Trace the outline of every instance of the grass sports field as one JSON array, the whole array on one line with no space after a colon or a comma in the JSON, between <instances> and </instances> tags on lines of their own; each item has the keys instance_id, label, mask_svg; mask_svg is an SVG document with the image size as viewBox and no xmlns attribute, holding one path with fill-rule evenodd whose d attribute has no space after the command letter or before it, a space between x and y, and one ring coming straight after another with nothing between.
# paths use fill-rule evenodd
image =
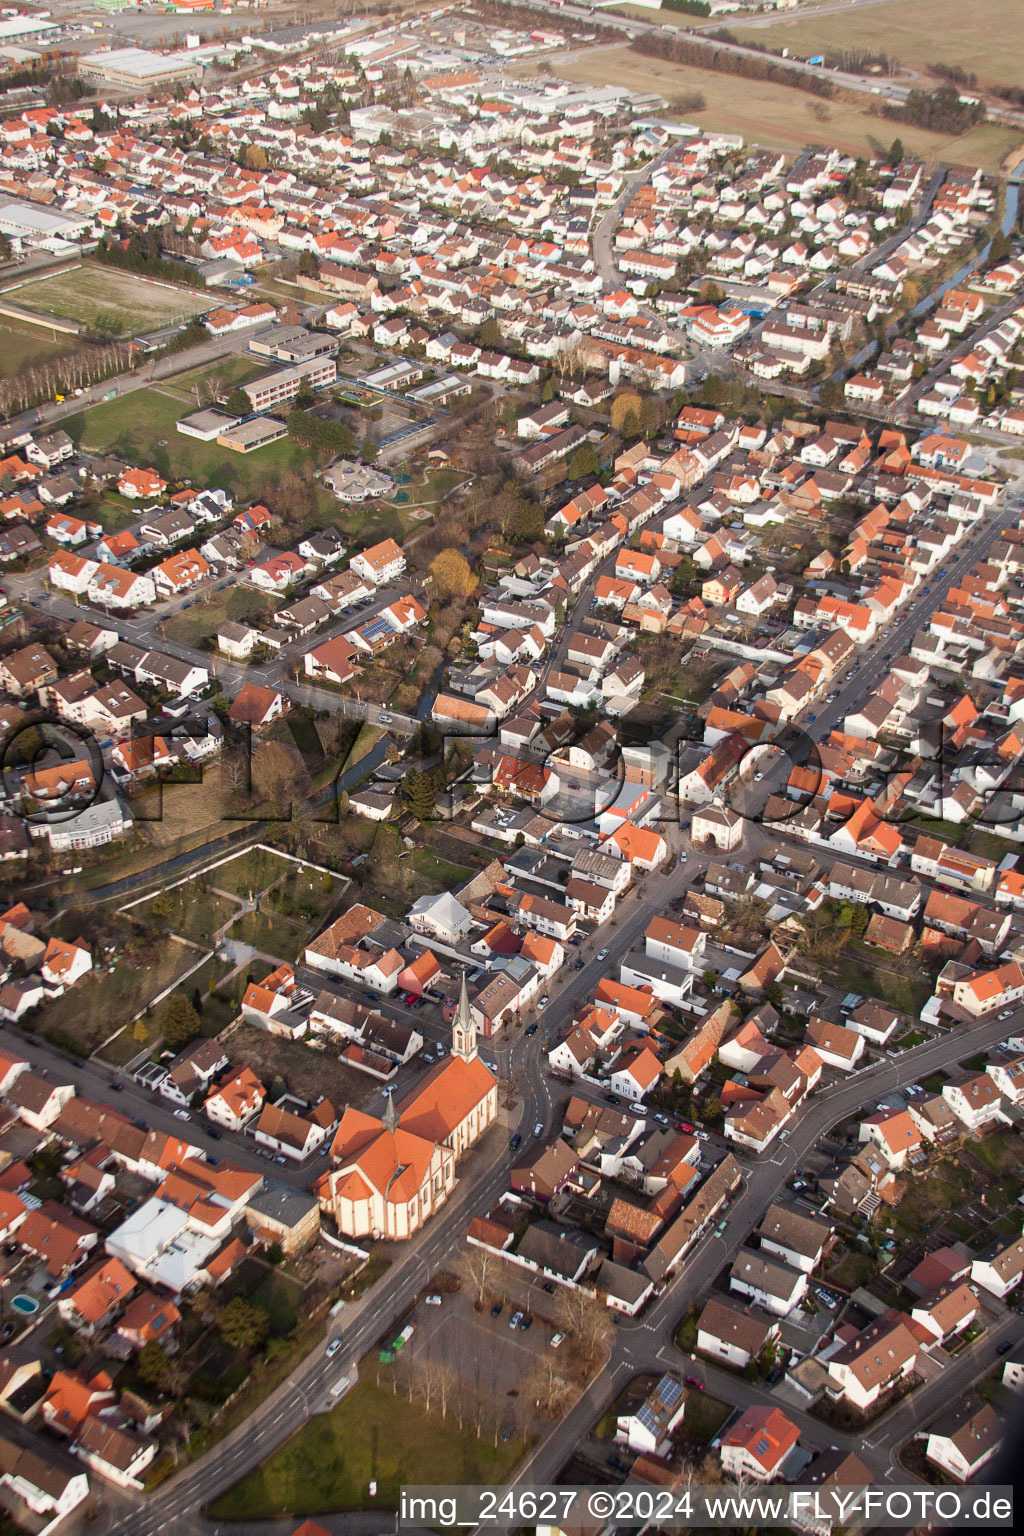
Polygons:
<instances>
[{"instance_id":1,"label":"grass sports field","mask_svg":"<svg viewBox=\"0 0 1024 1536\"><path fill-rule=\"evenodd\" d=\"M897 134L911 154L978 166L994 172L1010 149L1021 141L1021 133L992 124L983 124L959 137L943 136L873 116L865 103L844 99L825 101L804 92L769 82L747 80L648 57L626 48L599 49L555 66L561 76L590 84L613 84L641 91L657 91L671 103L674 97L700 91L707 106L698 111L688 109L680 115L703 127L742 134L745 142L795 150L814 145L834 146L845 152L864 155L886 150Z\"/></svg>"},{"instance_id":2,"label":"grass sports field","mask_svg":"<svg viewBox=\"0 0 1024 1536\"><path fill-rule=\"evenodd\" d=\"M95 328L125 335L134 335L209 310L213 302L207 294L187 288L160 284L120 271L95 265L82 265L54 276L28 282L7 292L7 297L21 308L74 321L86 328Z\"/></svg>"},{"instance_id":3,"label":"grass sports field","mask_svg":"<svg viewBox=\"0 0 1024 1536\"><path fill-rule=\"evenodd\" d=\"M726 17L725 23L738 39L762 43L773 49L787 47L801 58L828 50L858 49L882 51L912 69L923 70L933 63L954 65L977 75L980 84L1019 85L1024 78L1024 27L1020 0L986 0L980 5L965 4L963 0L862 0L839 9L829 6L830 14L817 17L806 13L792 20L774 19L764 24Z\"/></svg>"}]
</instances>

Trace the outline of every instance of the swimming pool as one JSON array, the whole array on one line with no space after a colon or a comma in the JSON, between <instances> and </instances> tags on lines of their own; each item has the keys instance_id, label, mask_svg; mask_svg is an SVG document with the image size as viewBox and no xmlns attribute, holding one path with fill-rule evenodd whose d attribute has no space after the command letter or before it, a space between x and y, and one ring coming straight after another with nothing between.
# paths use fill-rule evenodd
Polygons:
<instances>
[{"instance_id":1,"label":"swimming pool","mask_svg":"<svg viewBox=\"0 0 1024 1536\"><path fill-rule=\"evenodd\" d=\"M31 1296L23 1293L19 1293L13 1297L10 1303L11 1308L25 1316L31 1316L39 1310L40 1303Z\"/></svg>"}]
</instances>

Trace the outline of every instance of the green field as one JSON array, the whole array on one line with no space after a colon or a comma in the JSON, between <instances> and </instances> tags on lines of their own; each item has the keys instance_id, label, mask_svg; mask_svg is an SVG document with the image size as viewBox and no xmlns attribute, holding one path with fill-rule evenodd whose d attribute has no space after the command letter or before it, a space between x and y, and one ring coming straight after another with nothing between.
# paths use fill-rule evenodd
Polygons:
<instances>
[{"instance_id":1,"label":"green field","mask_svg":"<svg viewBox=\"0 0 1024 1536\"><path fill-rule=\"evenodd\" d=\"M55 276L30 281L6 292L11 302L30 310L71 320L86 327L124 335L132 335L207 311L214 305L208 294L193 289L156 283L128 273L95 265L83 265Z\"/></svg>"},{"instance_id":2,"label":"green field","mask_svg":"<svg viewBox=\"0 0 1024 1536\"><path fill-rule=\"evenodd\" d=\"M503 1483L527 1447L521 1439L495 1445L486 1433L479 1439L470 1424L461 1429L452 1410L444 1420L439 1412L432 1413L364 1377L332 1412L310 1419L279 1451L211 1506L209 1513L217 1520L255 1520L288 1516L293 1519L329 1512L370 1508L397 1509L401 1486L427 1479L430 1483ZM377 1481L377 1497L370 1499L367 1488L372 1480ZM369 1360L361 1368L375 1370Z\"/></svg>"},{"instance_id":3,"label":"green field","mask_svg":"<svg viewBox=\"0 0 1024 1536\"><path fill-rule=\"evenodd\" d=\"M80 343L76 337L55 332L48 332L29 323L21 323L5 316L0 322L0 378L14 378L28 368L40 366L56 358L66 356L79 349Z\"/></svg>"},{"instance_id":4,"label":"green field","mask_svg":"<svg viewBox=\"0 0 1024 1536\"><path fill-rule=\"evenodd\" d=\"M854 5L841 12L817 17L806 13L792 20L779 19L764 23L728 18L726 23L739 40L762 44L776 50L785 47L802 58L822 51L852 49L885 53L912 70L926 70L931 63L954 65L977 75L980 84L1017 85L1024 77L1024 31L1020 0L984 0L984 6L965 5L962 0L874 0L870 3Z\"/></svg>"},{"instance_id":5,"label":"green field","mask_svg":"<svg viewBox=\"0 0 1024 1536\"><path fill-rule=\"evenodd\" d=\"M249 455L230 453L214 442L204 443L176 432L176 421L189 412L185 401L150 386L68 418L62 425L77 444L91 451L119 453L131 463L152 468L170 480L185 479L226 489L236 494L248 495L263 475L308 462L311 453L286 437Z\"/></svg>"},{"instance_id":6,"label":"green field","mask_svg":"<svg viewBox=\"0 0 1024 1536\"><path fill-rule=\"evenodd\" d=\"M265 619L277 604L270 596L252 588L243 586L230 586L212 594L208 602L202 599L190 608L181 610L162 623L162 632L171 639L187 645L198 646L205 637L212 636L225 621L255 621Z\"/></svg>"}]
</instances>

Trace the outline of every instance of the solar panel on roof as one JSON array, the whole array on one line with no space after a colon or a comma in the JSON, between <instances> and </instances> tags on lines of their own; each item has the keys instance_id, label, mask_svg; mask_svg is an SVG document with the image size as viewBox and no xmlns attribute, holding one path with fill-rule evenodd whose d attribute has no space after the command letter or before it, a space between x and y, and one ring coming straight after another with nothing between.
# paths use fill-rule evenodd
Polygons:
<instances>
[{"instance_id":1,"label":"solar panel on roof","mask_svg":"<svg viewBox=\"0 0 1024 1536\"><path fill-rule=\"evenodd\" d=\"M670 1408L676 1404L682 1395L682 1386L675 1378L666 1375L658 1384L657 1393L663 1405Z\"/></svg>"},{"instance_id":2,"label":"solar panel on roof","mask_svg":"<svg viewBox=\"0 0 1024 1536\"><path fill-rule=\"evenodd\" d=\"M637 1414L637 1418L640 1425L644 1428L653 1433L657 1431L658 1425L656 1417L649 1405L645 1403L640 1409Z\"/></svg>"}]
</instances>

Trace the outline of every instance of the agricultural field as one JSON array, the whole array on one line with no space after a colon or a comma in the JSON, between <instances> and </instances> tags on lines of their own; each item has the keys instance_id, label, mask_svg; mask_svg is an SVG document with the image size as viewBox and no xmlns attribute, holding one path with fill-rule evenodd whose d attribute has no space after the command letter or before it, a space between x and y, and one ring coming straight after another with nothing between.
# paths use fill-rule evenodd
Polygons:
<instances>
[{"instance_id":1,"label":"agricultural field","mask_svg":"<svg viewBox=\"0 0 1024 1536\"><path fill-rule=\"evenodd\" d=\"M978 10L957 0L868 0L819 17L805 13L796 19L746 22L729 18L728 25L738 40L763 44L774 50L786 47L800 57L845 49L883 52L913 71L924 71L932 64L953 65L977 76L980 85L1016 85L1024 78L1024 37L1019 0L985 0L983 25Z\"/></svg>"},{"instance_id":2,"label":"agricultural field","mask_svg":"<svg viewBox=\"0 0 1024 1536\"><path fill-rule=\"evenodd\" d=\"M207 311L213 306L210 296L195 290L156 283L125 272L93 265L83 265L54 276L31 281L8 292L12 302L30 310L71 320L85 327L113 334L134 335Z\"/></svg>"},{"instance_id":3,"label":"agricultural field","mask_svg":"<svg viewBox=\"0 0 1024 1536\"><path fill-rule=\"evenodd\" d=\"M798 151L812 145L834 146L842 151L865 156L886 151L895 136L900 136L908 153L980 166L983 170L997 171L1004 158L1021 140L1020 133L993 123L982 124L960 137L944 136L877 117L851 93L829 101L772 82L747 80L645 56L626 48L598 49L556 66L564 77L590 84L606 84L609 80L636 91L658 91L668 100L698 92L705 98L706 107L677 114L706 128L743 134L745 142Z\"/></svg>"}]
</instances>

